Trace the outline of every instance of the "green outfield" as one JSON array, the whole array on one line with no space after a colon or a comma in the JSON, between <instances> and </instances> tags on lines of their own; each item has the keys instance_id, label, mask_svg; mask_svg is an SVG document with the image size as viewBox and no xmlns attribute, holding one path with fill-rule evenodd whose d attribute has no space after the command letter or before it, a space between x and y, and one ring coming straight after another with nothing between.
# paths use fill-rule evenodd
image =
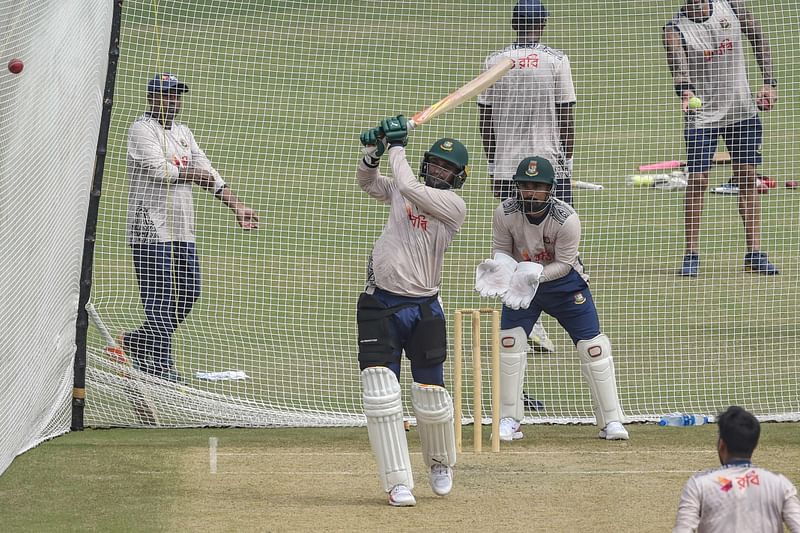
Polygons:
<instances>
[{"instance_id":1,"label":"green outfield","mask_svg":"<svg viewBox=\"0 0 800 533\"><path fill-rule=\"evenodd\" d=\"M191 385L276 406L359 412L354 313L371 245L380 233L387 211L358 190L354 177L359 132L388 114L418 111L477 75L485 55L513 40L508 24L510 2L399 2L368 11L357 3L268 2L262 7L210 0L188 4L125 2L120 65L98 239L93 300L113 330L135 327L142 320L135 279L123 236L126 198L125 132L131 120L145 110L144 82L156 69L176 72L192 86L182 117L235 190L262 213L262 228L250 235L237 230L229 213L207 194L196 193L198 244L202 258L204 295L175 339L178 364L182 371L241 369L254 378L244 384ZM578 95L575 176L605 186L603 192L576 190L576 205L583 222L582 257L589 270L603 328L614 343L620 393L629 415L643 419L671 409L714 412L731 403L742 403L763 416L798 410L798 339L796 335L800 193L780 187L763 197L763 246L783 272L770 280L742 272L744 241L734 197L708 195L703 227L703 274L694 281L674 276L682 253L682 193L625 187L624 178L643 163L683 158L680 117L658 33L673 7L572 0L554 5L544 41L569 53ZM489 195L474 103L469 103L414 132L408 151L414 166L433 139L448 134L460 137L471 150L474 171L463 192L469 207L468 221L449 252L442 294L448 311L489 304L471 291L475 265L490 252L490 214L496 203ZM773 2L750 1L770 36L782 98L777 110L765 115L764 173L779 181L796 178L798 105L791 93L798 65L791 29L799 22L796 6L780 10ZM545 321L560 353L531 359L528 384L550 408L543 416L589 417L591 410L570 342L550 318ZM712 174L713 186L726 180L731 168L719 167ZM759 79L752 64L751 81Z\"/></svg>"},{"instance_id":2,"label":"green outfield","mask_svg":"<svg viewBox=\"0 0 800 533\"><path fill-rule=\"evenodd\" d=\"M671 530L682 485L692 473L717 465L715 427L677 428L632 425L629 443L594 440L594 429L583 426L543 426L528 430L524 439L504 448L500 454L473 455L468 437L455 472L455 488L448 498L436 498L428 488L415 429L408 433L418 501L416 508L390 508L382 495L365 429L285 430L206 429L161 431L143 430L86 431L60 437L18 457L0 479L0 523L4 532L139 531L416 531L434 528L439 531L497 531L508 529L540 532L611 531L645 533ZM755 462L800 483L800 450L797 443L798 424L764 424ZM217 438L216 473L212 473L208 437Z\"/></svg>"}]
</instances>

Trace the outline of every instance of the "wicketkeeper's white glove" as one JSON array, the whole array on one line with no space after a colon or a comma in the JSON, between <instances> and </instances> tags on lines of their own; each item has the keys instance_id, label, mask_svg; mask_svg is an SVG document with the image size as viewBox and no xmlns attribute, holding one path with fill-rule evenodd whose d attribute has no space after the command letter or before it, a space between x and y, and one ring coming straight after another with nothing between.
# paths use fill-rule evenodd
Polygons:
<instances>
[{"instance_id":1,"label":"wicketkeeper's white glove","mask_svg":"<svg viewBox=\"0 0 800 533\"><path fill-rule=\"evenodd\" d=\"M543 265L533 262L520 262L510 280L508 289L502 297L503 303L508 307L515 310L528 308L535 295L539 285L539 280L543 269Z\"/></svg>"},{"instance_id":2,"label":"wicketkeeper's white glove","mask_svg":"<svg viewBox=\"0 0 800 533\"><path fill-rule=\"evenodd\" d=\"M475 289L482 297L491 297L502 296L508 288L513 273L518 263L511 257L501 252L496 252L493 259L486 259L477 266L476 271Z\"/></svg>"}]
</instances>

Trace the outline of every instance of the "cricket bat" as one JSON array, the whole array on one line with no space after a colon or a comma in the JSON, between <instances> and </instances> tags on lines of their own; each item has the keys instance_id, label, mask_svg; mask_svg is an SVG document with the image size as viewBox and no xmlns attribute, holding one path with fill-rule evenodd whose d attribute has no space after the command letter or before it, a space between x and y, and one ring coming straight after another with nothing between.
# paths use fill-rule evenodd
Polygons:
<instances>
[{"instance_id":1,"label":"cricket bat","mask_svg":"<svg viewBox=\"0 0 800 533\"><path fill-rule=\"evenodd\" d=\"M591 190L602 190L604 189L603 185L583 181L579 180L572 180L572 184L574 188L578 189Z\"/></svg>"},{"instance_id":2,"label":"cricket bat","mask_svg":"<svg viewBox=\"0 0 800 533\"><path fill-rule=\"evenodd\" d=\"M641 165L638 168L639 171L646 171L665 170L685 167L687 163L679 160L670 160L656 163ZM717 164L725 164L731 162L731 155L727 152L716 152L712 159L712 163Z\"/></svg>"},{"instance_id":3,"label":"cricket bat","mask_svg":"<svg viewBox=\"0 0 800 533\"><path fill-rule=\"evenodd\" d=\"M87 302L86 307L89 320L96 328L106 343L104 353L114 363L123 367L119 374L126 381L125 393L132 406L135 417L142 424L148 426L158 426L159 422L155 410L147 399L141 387L131 375L129 371L131 363L122 349L114 339L100 317L98 312L91 302Z\"/></svg>"},{"instance_id":4,"label":"cricket bat","mask_svg":"<svg viewBox=\"0 0 800 533\"><path fill-rule=\"evenodd\" d=\"M457 107L491 86L510 70L514 67L514 60L506 57L492 67L437 102L418 112L409 119L408 129L412 129L426 123L436 117Z\"/></svg>"}]
</instances>

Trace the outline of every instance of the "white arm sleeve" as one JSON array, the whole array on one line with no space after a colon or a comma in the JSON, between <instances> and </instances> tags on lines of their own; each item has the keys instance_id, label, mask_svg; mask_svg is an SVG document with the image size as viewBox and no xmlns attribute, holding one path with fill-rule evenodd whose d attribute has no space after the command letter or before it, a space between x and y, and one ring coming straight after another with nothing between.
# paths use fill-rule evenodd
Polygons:
<instances>
[{"instance_id":1,"label":"white arm sleeve","mask_svg":"<svg viewBox=\"0 0 800 533\"><path fill-rule=\"evenodd\" d=\"M558 232L555 248L555 256L554 261L545 266L541 278L542 282L552 281L563 277L569 273L578 256L578 251L581 234L581 227L579 219L576 214L572 214L567 220Z\"/></svg>"},{"instance_id":2,"label":"white arm sleeve","mask_svg":"<svg viewBox=\"0 0 800 533\"><path fill-rule=\"evenodd\" d=\"M380 175L378 167L368 167L361 157L359 161L356 174L358 183L361 189L374 199L387 204L391 202L391 192L394 187L394 183L390 178Z\"/></svg>"},{"instance_id":3,"label":"white arm sleeve","mask_svg":"<svg viewBox=\"0 0 800 533\"><path fill-rule=\"evenodd\" d=\"M493 238L492 247L492 253L495 254L499 252L507 255L513 257L513 238L504 221L504 213L502 203L495 209L493 216L492 229Z\"/></svg>"},{"instance_id":4,"label":"white arm sleeve","mask_svg":"<svg viewBox=\"0 0 800 533\"><path fill-rule=\"evenodd\" d=\"M673 533L691 533L696 529L700 521L700 505L699 490L694 478L690 478L685 485L682 492L678 508L675 525L673 529Z\"/></svg>"},{"instance_id":5,"label":"white arm sleeve","mask_svg":"<svg viewBox=\"0 0 800 533\"><path fill-rule=\"evenodd\" d=\"M217 170L212 165L208 157L207 156L197 143L192 132L187 127L187 131L190 141L190 146L192 155L191 162L196 167L204 170L212 174L216 180L221 181L222 178Z\"/></svg>"},{"instance_id":6,"label":"white arm sleeve","mask_svg":"<svg viewBox=\"0 0 800 533\"><path fill-rule=\"evenodd\" d=\"M555 102L557 104L561 104L576 103L576 95L571 73L570 63L568 57L565 55L559 64L556 81Z\"/></svg>"}]
</instances>

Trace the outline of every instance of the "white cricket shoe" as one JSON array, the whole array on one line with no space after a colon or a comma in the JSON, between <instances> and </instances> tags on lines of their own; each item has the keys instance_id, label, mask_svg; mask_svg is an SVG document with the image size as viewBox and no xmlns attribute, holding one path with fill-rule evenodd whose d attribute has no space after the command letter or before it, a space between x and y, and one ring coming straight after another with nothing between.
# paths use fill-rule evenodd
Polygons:
<instances>
[{"instance_id":1,"label":"white cricket shoe","mask_svg":"<svg viewBox=\"0 0 800 533\"><path fill-rule=\"evenodd\" d=\"M608 423L605 428L600 431L598 436L600 439L611 440L629 440L629 435L627 431L621 423L616 421Z\"/></svg>"},{"instance_id":2,"label":"white cricket shoe","mask_svg":"<svg viewBox=\"0 0 800 533\"><path fill-rule=\"evenodd\" d=\"M555 347L553 343L549 338L541 322L541 318L540 317L534 325L529 338L532 339L534 351L544 352L548 352L552 353L555 352Z\"/></svg>"},{"instance_id":3,"label":"white cricket shoe","mask_svg":"<svg viewBox=\"0 0 800 533\"><path fill-rule=\"evenodd\" d=\"M399 507L412 506L416 506L416 501L410 489L406 485L398 484L393 487L389 493L388 501L391 506Z\"/></svg>"},{"instance_id":4,"label":"white cricket shoe","mask_svg":"<svg viewBox=\"0 0 800 533\"><path fill-rule=\"evenodd\" d=\"M433 464L430 469L429 476L429 483L434 493L440 496L445 496L451 492L453 484L453 471L450 466L442 464Z\"/></svg>"},{"instance_id":5,"label":"white cricket shoe","mask_svg":"<svg viewBox=\"0 0 800 533\"><path fill-rule=\"evenodd\" d=\"M501 418L499 429L499 440L508 442L510 441L522 439L524 435L520 430L520 423L511 417Z\"/></svg>"}]
</instances>

